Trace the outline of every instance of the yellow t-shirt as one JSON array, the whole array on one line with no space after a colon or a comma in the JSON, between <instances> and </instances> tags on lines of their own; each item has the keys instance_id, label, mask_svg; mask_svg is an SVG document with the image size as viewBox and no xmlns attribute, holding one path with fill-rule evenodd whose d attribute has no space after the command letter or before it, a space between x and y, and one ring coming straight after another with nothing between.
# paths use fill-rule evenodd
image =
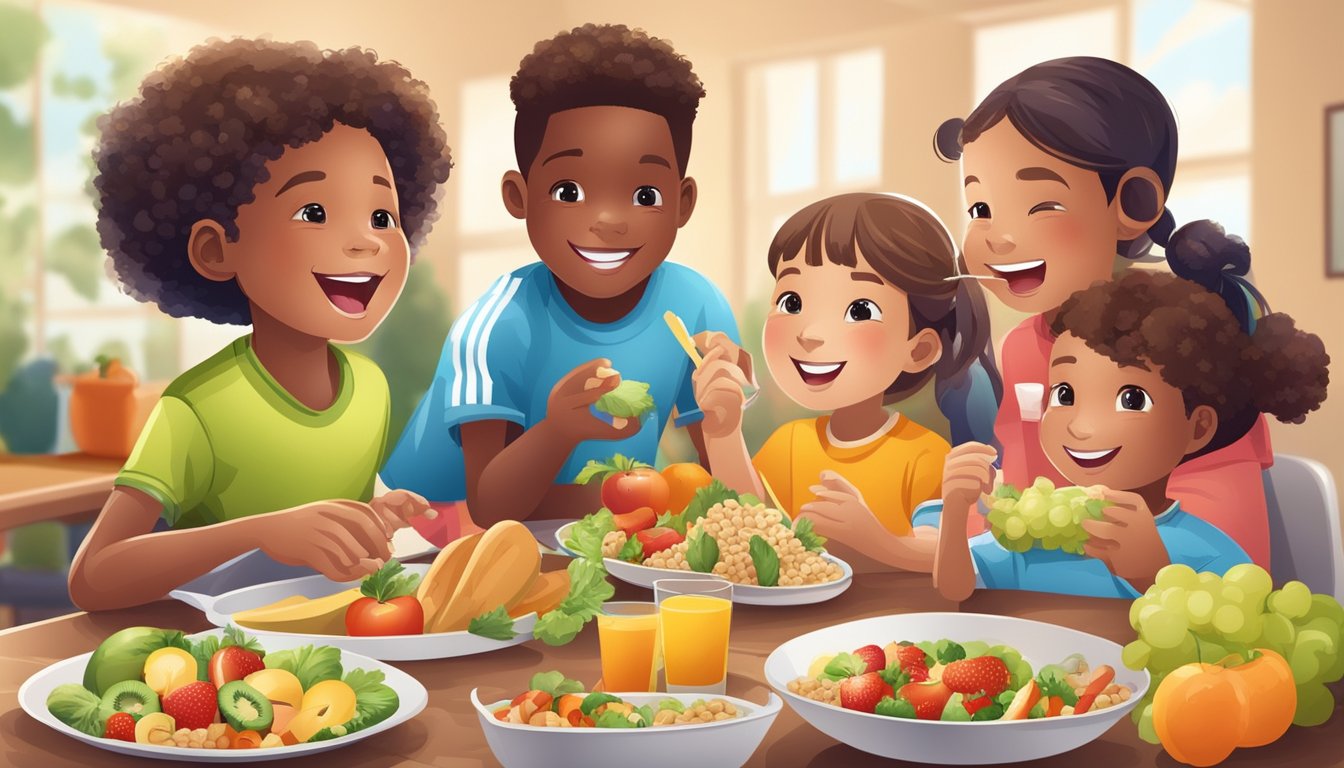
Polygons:
<instances>
[{"instance_id":1,"label":"yellow t-shirt","mask_svg":"<svg viewBox=\"0 0 1344 768\"><path fill-rule=\"evenodd\" d=\"M793 421L778 428L765 443L753 459L754 466L765 478L789 515L796 516L801 506L816 498L809 488L818 483L823 469L838 473L859 489L869 507L886 528L898 535L910 534L910 517L916 505L940 496L944 462L951 446L941 436L895 413L884 429L862 441L844 442L834 439L828 431L829 417Z\"/></svg>"}]
</instances>

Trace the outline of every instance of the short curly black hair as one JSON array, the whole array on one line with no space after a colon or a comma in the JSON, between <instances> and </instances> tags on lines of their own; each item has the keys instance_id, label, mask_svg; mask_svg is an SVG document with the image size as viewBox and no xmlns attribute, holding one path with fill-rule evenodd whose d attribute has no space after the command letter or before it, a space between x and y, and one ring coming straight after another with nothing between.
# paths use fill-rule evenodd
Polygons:
<instances>
[{"instance_id":1,"label":"short curly black hair","mask_svg":"<svg viewBox=\"0 0 1344 768\"><path fill-rule=\"evenodd\" d=\"M514 134L515 153L520 172L526 176L539 151L550 115L558 112L588 106L624 106L658 114L667 121L674 144L679 173L684 177L690 157L692 128L700 100L706 95L702 84L686 58L676 52L668 41L649 36L644 31L617 24L601 25L589 23L537 43L531 53L523 58L510 84L510 92L517 111Z\"/></svg>"},{"instance_id":2,"label":"short curly black hair","mask_svg":"<svg viewBox=\"0 0 1344 768\"><path fill-rule=\"evenodd\" d=\"M311 42L288 43L242 38L225 41L213 39L192 49L185 58L171 59L145 78L137 95L98 119L99 136L93 155L97 171L94 181L100 238L123 289L138 300L151 301L172 317L196 316L220 324L248 324L251 320L249 303L235 281L214 282L196 273L188 258L188 240L194 223L210 218L222 225L229 240L237 240L236 211L254 200L253 188L270 177L265 165L289 149L320 139L336 122L367 130L380 142L393 172L404 230L413 251L423 243L436 217L438 194L452 167L451 153L427 86L394 61L379 61L374 51L357 48L324 51Z\"/></svg>"}]
</instances>

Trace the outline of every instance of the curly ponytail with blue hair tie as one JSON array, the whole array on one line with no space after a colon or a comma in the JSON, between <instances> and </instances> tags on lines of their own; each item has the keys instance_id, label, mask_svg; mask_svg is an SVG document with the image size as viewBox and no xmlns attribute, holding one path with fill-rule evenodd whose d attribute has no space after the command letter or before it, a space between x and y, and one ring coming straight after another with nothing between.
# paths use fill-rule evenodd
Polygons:
<instances>
[{"instance_id":1,"label":"curly ponytail with blue hair tie","mask_svg":"<svg viewBox=\"0 0 1344 768\"><path fill-rule=\"evenodd\" d=\"M1165 245L1167 262L1172 272L1178 276L1195 283L1220 296L1236 318L1242 330L1249 335L1254 335L1258 319L1268 314L1270 310L1264 297L1245 276L1250 272L1251 254L1249 247L1239 236L1227 234L1222 226L1210 220L1198 220L1186 224L1173 232Z\"/></svg>"}]
</instances>

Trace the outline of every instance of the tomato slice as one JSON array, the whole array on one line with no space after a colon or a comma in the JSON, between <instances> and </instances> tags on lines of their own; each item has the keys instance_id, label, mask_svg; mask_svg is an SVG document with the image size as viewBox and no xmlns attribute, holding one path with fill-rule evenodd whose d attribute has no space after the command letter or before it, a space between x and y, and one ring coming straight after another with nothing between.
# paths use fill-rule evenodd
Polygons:
<instances>
[{"instance_id":1,"label":"tomato slice","mask_svg":"<svg viewBox=\"0 0 1344 768\"><path fill-rule=\"evenodd\" d=\"M652 507L641 507L624 514L613 515L613 519L618 529L626 533L628 538L636 533L653 527L656 521L656 516Z\"/></svg>"},{"instance_id":2,"label":"tomato slice","mask_svg":"<svg viewBox=\"0 0 1344 768\"><path fill-rule=\"evenodd\" d=\"M643 552L646 557L652 554L669 548L683 541L684 537L674 529L663 527L656 527L636 532L636 537L643 546Z\"/></svg>"}]
</instances>

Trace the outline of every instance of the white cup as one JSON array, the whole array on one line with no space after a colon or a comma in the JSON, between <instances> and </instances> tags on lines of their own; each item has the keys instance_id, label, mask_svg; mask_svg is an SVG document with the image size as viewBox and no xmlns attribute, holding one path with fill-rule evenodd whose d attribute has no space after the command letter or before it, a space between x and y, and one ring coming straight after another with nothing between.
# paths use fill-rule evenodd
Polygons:
<instances>
[{"instance_id":1,"label":"white cup","mask_svg":"<svg viewBox=\"0 0 1344 768\"><path fill-rule=\"evenodd\" d=\"M1038 383L1019 383L1014 385L1015 391L1019 406L1020 418L1025 422L1039 422L1042 418L1045 402L1045 385Z\"/></svg>"}]
</instances>

